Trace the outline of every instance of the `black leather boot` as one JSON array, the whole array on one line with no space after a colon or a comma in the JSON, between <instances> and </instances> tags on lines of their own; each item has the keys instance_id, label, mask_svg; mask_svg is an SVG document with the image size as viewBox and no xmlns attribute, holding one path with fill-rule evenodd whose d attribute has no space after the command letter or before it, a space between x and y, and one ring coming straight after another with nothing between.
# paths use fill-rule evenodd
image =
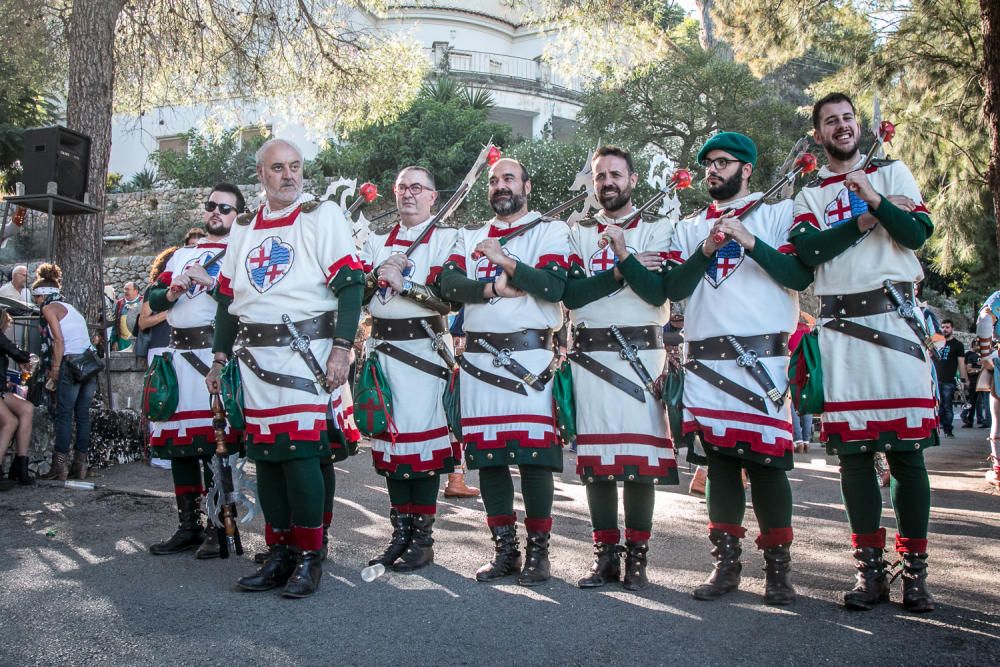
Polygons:
<instances>
[{"instance_id":1,"label":"black leather boot","mask_svg":"<svg viewBox=\"0 0 1000 667\"><path fill-rule=\"evenodd\" d=\"M413 515L398 512L394 507L390 512L389 517L393 530L390 541L383 553L368 561L368 565L373 565L380 563L387 568L392 566L405 552L411 541L413 532Z\"/></svg>"},{"instance_id":2,"label":"black leather boot","mask_svg":"<svg viewBox=\"0 0 1000 667\"><path fill-rule=\"evenodd\" d=\"M282 596L292 598L303 598L311 596L318 590L322 576L322 559L320 550L304 551L299 552L296 565L284 588Z\"/></svg>"},{"instance_id":3,"label":"black leather boot","mask_svg":"<svg viewBox=\"0 0 1000 667\"><path fill-rule=\"evenodd\" d=\"M522 556L518 546L515 524L491 527L492 538L495 546L494 558L476 572L476 581L485 582L518 573L522 565Z\"/></svg>"},{"instance_id":4,"label":"black leather boot","mask_svg":"<svg viewBox=\"0 0 1000 667\"><path fill-rule=\"evenodd\" d=\"M268 547L267 551L260 552L256 553L253 557L253 562L257 564L261 564L265 563L271 554L271 547Z\"/></svg>"},{"instance_id":5,"label":"black leather boot","mask_svg":"<svg viewBox=\"0 0 1000 667\"><path fill-rule=\"evenodd\" d=\"M853 589L844 594L844 604L848 609L859 610L869 610L880 602L889 600L889 586L886 569L887 564L883 557L883 549L876 547L859 547L854 550L855 565L857 569L856 583Z\"/></svg>"},{"instance_id":6,"label":"black leather boot","mask_svg":"<svg viewBox=\"0 0 1000 667\"><path fill-rule=\"evenodd\" d=\"M204 540L196 551L195 556L198 559L211 559L220 557L219 530L214 526L209 523L204 532Z\"/></svg>"},{"instance_id":7,"label":"black leather boot","mask_svg":"<svg viewBox=\"0 0 1000 667\"><path fill-rule=\"evenodd\" d=\"M17 481L20 485L32 485L35 481L28 468L28 456L14 456L9 473L9 479Z\"/></svg>"},{"instance_id":8,"label":"black leather boot","mask_svg":"<svg viewBox=\"0 0 1000 667\"><path fill-rule=\"evenodd\" d=\"M425 514L414 514L412 522L412 538L409 545L400 558L391 568L397 572L411 572L422 568L433 563L434 556L433 549L434 540L432 535L435 515Z\"/></svg>"},{"instance_id":9,"label":"black leather boot","mask_svg":"<svg viewBox=\"0 0 1000 667\"><path fill-rule=\"evenodd\" d=\"M791 603L795 600L796 592L789 580L790 566L790 545L780 545L763 549L765 580L765 603L772 605L786 605Z\"/></svg>"},{"instance_id":10,"label":"black leather boot","mask_svg":"<svg viewBox=\"0 0 1000 667\"><path fill-rule=\"evenodd\" d=\"M518 578L518 584L524 586L535 586L545 582L550 578L549 546L550 533L529 531L527 535L524 566Z\"/></svg>"},{"instance_id":11,"label":"black leather boot","mask_svg":"<svg viewBox=\"0 0 1000 667\"><path fill-rule=\"evenodd\" d=\"M623 582L623 586L626 590L637 591L646 587L648 583L646 572L648 541L634 542L626 540L625 545L626 554L625 559L625 570Z\"/></svg>"},{"instance_id":12,"label":"black leather boot","mask_svg":"<svg viewBox=\"0 0 1000 667\"><path fill-rule=\"evenodd\" d=\"M931 593L926 589L927 566L926 561L927 553L902 553L902 568L903 606L906 611L917 613L923 613L933 611L936 605Z\"/></svg>"},{"instance_id":13,"label":"black leather boot","mask_svg":"<svg viewBox=\"0 0 1000 667\"><path fill-rule=\"evenodd\" d=\"M740 538L720 530L711 530L709 539L716 546L710 553L715 557L716 561L714 568L704 583L697 587L692 593L693 598L701 600L715 600L725 594L738 589L741 578L742 565L740 558L742 551L740 544Z\"/></svg>"},{"instance_id":14,"label":"black leather boot","mask_svg":"<svg viewBox=\"0 0 1000 667\"><path fill-rule=\"evenodd\" d=\"M610 581L619 581L621 573L621 556L623 549L620 545L609 543L594 543L594 560L590 569L590 574L580 579L577 584L579 588L593 588L602 586Z\"/></svg>"},{"instance_id":15,"label":"black leather boot","mask_svg":"<svg viewBox=\"0 0 1000 667\"><path fill-rule=\"evenodd\" d=\"M296 568L296 562L289 546L277 544L272 546L267 559L261 568L255 574L239 579L237 583L240 588L250 591L266 591L285 584Z\"/></svg>"},{"instance_id":16,"label":"black leather boot","mask_svg":"<svg viewBox=\"0 0 1000 667\"><path fill-rule=\"evenodd\" d=\"M200 523L200 493L185 493L177 497L179 524L177 531L170 538L163 542L151 545L149 549L153 555L166 555L178 553L199 547L205 539L204 531Z\"/></svg>"},{"instance_id":17,"label":"black leather boot","mask_svg":"<svg viewBox=\"0 0 1000 667\"><path fill-rule=\"evenodd\" d=\"M320 550L321 558L322 561L328 560L327 559L329 551L329 535L328 533L329 527L324 525L323 529L322 542L322 546Z\"/></svg>"}]
</instances>

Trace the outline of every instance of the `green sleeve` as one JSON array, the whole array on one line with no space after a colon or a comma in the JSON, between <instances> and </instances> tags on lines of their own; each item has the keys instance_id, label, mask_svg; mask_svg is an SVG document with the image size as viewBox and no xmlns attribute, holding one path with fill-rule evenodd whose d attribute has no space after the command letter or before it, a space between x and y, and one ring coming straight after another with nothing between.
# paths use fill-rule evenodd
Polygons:
<instances>
[{"instance_id":1,"label":"green sleeve","mask_svg":"<svg viewBox=\"0 0 1000 667\"><path fill-rule=\"evenodd\" d=\"M905 247L914 250L919 249L933 232L933 225L929 217L923 213L909 213L897 207L887 197L882 197L878 207L873 211L874 215L894 240Z\"/></svg>"},{"instance_id":2,"label":"green sleeve","mask_svg":"<svg viewBox=\"0 0 1000 667\"><path fill-rule=\"evenodd\" d=\"M158 285L154 285L149 288L147 292L146 299L150 306L151 310L155 313L163 312L171 308L176 302L169 301L166 296L170 287Z\"/></svg>"},{"instance_id":3,"label":"green sleeve","mask_svg":"<svg viewBox=\"0 0 1000 667\"><path fill-rule=\"evenodd\" d=\"M699 244L691 255L683 264L679 265L668 262L663 279L666 295L672 301L680 301L692 295L703 277L714 256L705 256L702 250L703 245Z\"/></svg>"},{"instance_id":4,"label":"green sleeve","mask_svg":"<svg viewBox=\"0 0 1000 667\"><path fill-rule=\"evenodd\" d=\"M667 300L667 296L664 282L661 278L661 274L649 270L638 260L634 254L630 254L626 259L618 264L619 270L625 278L627 285L644 301L654 306L662 306Z\"/></svg>"},{"instance_id":5,"label":"green sleeve","mask_svg":"<svg viewBox=\"0 0 1000 667\"><path fill-rule=\"evenodd\" d=\"M837 256L843 252L864 235L857 225L857 217L837 226L826 230L810 232L790 237L791 242L795 246L798 257L806 266L815 267Z\"/></svg>"},{"instance_id":6,"label":"green sleeve","mask_svg":"<svg viewBox=\"0 0 1000 667\"><path fill-rule=\"evenodd\" d=\"M785 287L798 291L806 289L813 280L813 274L812 269L804 265L796 255L781 253L763 241L759 237L755 237L756 241L753 249L749 254L776 282Z\"/></svg>"},{"instance_id":7,"label":"green sleeve","mask_svg":"<svg viewBox=\"0 0 1000 667\"><path fill-rule=\"evenodd\" d=\"M452 303L471 303L480 304L485 302L484 293L484 283L467 278L464 271L459 268L446 267L440 278L441 297Z\"/></svg>"},{"instance_id":8,"label":"green sleeve","mask_svg":"<svg viewBox=\"0 0 1000 667\"><path fill-rule=\"evenodd\" d=\"M232 355L234 342L236 337L238 325L238 320L236 316L232 315L228 312L228 306L220 302L217 307L214 325L214 338L212 348L213 352L224 352L228 357Z\"/></svg>"},{"instance_id":9,"label":"green sleeve","mask_svg":"<svg viewBox=\"0 0 1000 667\"><path fill-rule=\"evenodd\" d=\"M576 271L571 271L569 278L566 282L563 297L564 306L572 310L577 309L606 296L623 287L614 277L614 271L605 271L593 276L586 277L581 268ZM582 277L574 277L578 274Z\"/></svg>"},{"instance_id":10,"label":"green sleeve","mask_svg":"<svg viewBox=\"0 0 1000 667\"><path fill-rule=\"evenodd\" d=\"M362 283L358 283L343 286L337 293L338 301L338 311L334 335L337 338L342 338L354 342L360 319L364 291Z\"/></svg>"},{"instance_id":11,"label":"green sleeve","mask_svg":"<svg viewBox=\"0 0 1000 667\"><path fill-rule=\"evenodd\" d=\"M566 269L551 262L546 269L538 269L527 265L521 262L517 262L510 284L541 300L554 303L561 301L565 290L566 280Z\"/></svg>"}]
</instances>

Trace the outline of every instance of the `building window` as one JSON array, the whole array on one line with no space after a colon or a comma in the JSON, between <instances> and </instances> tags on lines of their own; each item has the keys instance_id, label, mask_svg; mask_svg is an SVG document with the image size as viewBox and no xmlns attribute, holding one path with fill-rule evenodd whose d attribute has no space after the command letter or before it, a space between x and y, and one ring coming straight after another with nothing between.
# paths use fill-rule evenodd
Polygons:
<instances>
[{"instance_id":1,"label":"building window","mask_svg":"<svg viewBox=\"0 0 1000 667\"><path fill-rule=\"evenodd\" d=\"M187 137L176 135L157 137L158 149L161 152L173 152L182 155L188 154L188 141Z\"/></svg>"}]
</instances>

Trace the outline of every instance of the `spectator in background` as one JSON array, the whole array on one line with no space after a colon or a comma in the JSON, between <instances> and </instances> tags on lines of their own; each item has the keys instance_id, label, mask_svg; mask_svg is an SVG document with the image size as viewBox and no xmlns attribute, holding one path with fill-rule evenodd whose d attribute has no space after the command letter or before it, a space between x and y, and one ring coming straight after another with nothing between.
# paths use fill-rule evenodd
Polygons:
<instances>
[{"instance_id":1,"label":"spectator in background","mask_svg":"<svg viewBox=\"0 0 1000 667\"><path fill-rule=\"evenodd\" d=\"M793 402L791 409L793 429L793 446L794 452L801 453L808 452L812 436L813 424L813 416L806 414L799 415ZM798 323L796 329L789 338L788 349L790 354L796 350L803 336L809 333L815 325L815 318L804 311L800 311Z\"/></svg>"},{"instance_id":2,"label":"spectator in background","mask_svg":"<svg viewBox=\"0 0 1000 667\"><path fill-rule=\"evenodd\" d=\"M21 397L15 391L7 391L7 383L5 377L0 385L0 464L2 464L11 440L15 438L15 451L8 477L4 479L0 468L0 491L8 491L18 483L25 485L33 484L34 480L28 469L28 451L31 439L34 405ZM0 333L0 368L6 369L8 358L18 363L22 371L29 371L29 355L21 350L2 333ZM11 316L4 309L0 314L0 331L7 329L11 323Z\"/></svg>"},{"instance_id":3,"label":"spectator in background","mask_svg":"<svg viewBox=\"0 0 1000 667\"><path fill-rule=\"evenodd\" d=\"M197 227L192 227L186 232L183 243L184 247L192 247L198 244L199 241L206 236L206 232L203 228Z\"/></svg>"},{"instance_id":4,"label":"spectator in background","mask_svg":"<svg viewBox=\"0 0 1000 667\"><path fill-rule=\"evenodd\" d=\"M965 355L966 371L969 379L968 384L968 407L961 413L964 428L972 428L975 424L984 429L990 426L988 383L981 383L980 378L983 372L980 356L976 349L969 349ZM982 390L979 385L983 384Z\"/></svg>"},{"instance_id":5,"label":"spectator in background","mask_svg":"<svg viewBox=\"0 0 1000 667\"><path fill-rule=\"evenodd\" d=\"M55 440L51 469L41 479L64 480L71 475L76 479L86 479L91 423L90 408L97 386L97 375L92 375L80 383L75 380L66 361L84 353L90 346L90 338L84 318L74 306L64 301L61 292L61 270L56 264L44 263L36 269L36 279L32 286L33 297L41 312L42 353L41 362L47 376L46 389L57 392L54 418ZM72 466L69 465L69 452L74 429L74 416L76 424L75 447Z\"/></svg>"},{"instance_id":6,"label":"spectator in background","mask_svg":"<svg viewBox=\"0 0 1000 667\"><path fill-rule=\"evenodd\" d=\"M142 303L142 297L134 282L128 280L123 287L123 296L116 302L113 320L114 335L111 340L111 349L121 351L128 349L133 345L138 328L138 318Z\"/></svg>"},{"instance_id":7,"label":"spectator in background","mask_svg":"<svg viewBox=\"0 0 1000 667\"><path fill-rule=\"evenodd\" d=\"M12 268L11 280L0 288L0 296L16 299L25 303L31 303L31 297L30 290L27 286L28 268L24 265L19 265Z\"/></svg>"},{"instance_id":8,"label":"spectator in background","mask_svg":"<svg viewBox=\"0 0 1000 667\"><path fill-rule=\"evenodd\" d=\"M964 345L953 336L953 320L945 319L940 324L945 343L939 350L939 359L935 360L940 401L939 408L939 419L943 433L947 437L954 437L953 430L953 399L956 388L956 375L960 373L963 383L968 382L964 356L965 352Z\"/></svg>"},{"instance_id":9,"label":"spectator in background","mask_svg":"<svg viewBox=\"0 0 1000 667\"><path fill-rule=\"evenodd\" d=\"M147 365L151 364L153 358L161 353L169 344L170 328L166 321L167 317L167 311L153 314L144 294L138 318L139 337L145 337L144 350L140 351L146 357ZM148 284L146 294L155 284L167 263L177 249L176 247L170 247L157 255L151 263Z\"/></svg>"}]
</instances>

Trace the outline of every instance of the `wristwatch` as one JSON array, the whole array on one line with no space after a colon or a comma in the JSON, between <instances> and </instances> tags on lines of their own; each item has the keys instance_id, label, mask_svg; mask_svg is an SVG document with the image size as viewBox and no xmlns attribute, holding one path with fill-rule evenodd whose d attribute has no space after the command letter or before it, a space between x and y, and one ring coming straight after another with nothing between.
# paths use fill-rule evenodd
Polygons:
<instances>
[{"instance_id":1,"label":"wristwatch","mask_svg":"<svg viewBox=\"0 0 1000 667\"><path fill-rule=\"evenodd\" d=\"M404 279L402 286L402 290L400 291L400 295L404 296L408 295L408 294L413 287L413 281L409 279Z\"/></svg>"}]
</instances>

